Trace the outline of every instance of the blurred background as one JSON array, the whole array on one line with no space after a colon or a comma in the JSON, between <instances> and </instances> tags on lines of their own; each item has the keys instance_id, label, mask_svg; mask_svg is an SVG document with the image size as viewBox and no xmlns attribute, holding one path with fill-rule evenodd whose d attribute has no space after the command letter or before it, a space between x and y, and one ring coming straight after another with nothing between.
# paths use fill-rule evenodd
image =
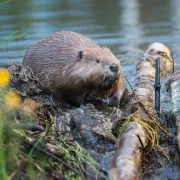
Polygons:
<instances>
[{"instance_id":1,"label":"blurred background","mask_svg":"<svg viewBox=\"0 0 180 180\"><path fill-rule=\"evenodd\" d=\"M133 81L135 73L136 73L135 66L139 58L143 55L144 51L150 43L157 41L163 42L171 48L174 54L176 64L176 68L180 68L178 64L180 64L180 0L94 0L13 0L5 3L4 0L0 0L0 63L16 62L21 63L24 55L29 46L38 40L56 31L63 30L69 30L78 32L91 38L100 45L109 47L121 62L125 74Z\"/></svg>"}]
</instances>

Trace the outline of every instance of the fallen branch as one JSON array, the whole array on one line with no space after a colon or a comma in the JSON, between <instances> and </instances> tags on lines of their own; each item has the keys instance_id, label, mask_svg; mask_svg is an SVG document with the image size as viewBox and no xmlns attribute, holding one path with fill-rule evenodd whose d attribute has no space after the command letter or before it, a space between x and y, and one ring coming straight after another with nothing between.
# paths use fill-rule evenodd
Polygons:
<instances>
[{"instance_id":1,"label":"fallen branch","mask_svg":"<svg viewBox=\"0 0 180 180\"><path fill-rule=\"evenodd\" d=\"M120 137L117 143L116 150L114 157L111 163L112 165L109 171L109 179L114 180L119 180L117 179L126 180L136 180L141 179L141 170L143 154L143 149L147 146L150 141L152 145L158 144L157 124L155 116L154 107L154 94L155 68L155 60L159 57L160 65L160 76L161 78L166 76L168 71L171 71L173 66L172 62L172 58L169 50L166 46L160 43L155 43L148 48L147 52L137 65L138 76L136 80L136 92L132 88L130 84L130 86L136 99L138 103L138 110L133 114L127 117L128 121L127 125L125 126L124 133L119 135ZM163 56L161 55L163 51Z\"/></svg>"}]
</instances>

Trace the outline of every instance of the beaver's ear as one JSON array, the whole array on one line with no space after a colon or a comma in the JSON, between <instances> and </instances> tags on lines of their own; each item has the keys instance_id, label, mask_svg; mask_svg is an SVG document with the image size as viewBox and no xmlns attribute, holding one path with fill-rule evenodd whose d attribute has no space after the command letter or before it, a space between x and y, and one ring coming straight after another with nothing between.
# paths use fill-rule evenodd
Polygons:
<instances>
[{"instance_id":1,"label":"beaver's ear","mask_svg":"<svg viewBox=\"0 0 180 180\"><path fill-rule=\"evenodd\" d=\"M84 55L84 52L83 51L79 51L78 53L78 57L79 59L83 59Z\"/></svg>"}]
</instances>

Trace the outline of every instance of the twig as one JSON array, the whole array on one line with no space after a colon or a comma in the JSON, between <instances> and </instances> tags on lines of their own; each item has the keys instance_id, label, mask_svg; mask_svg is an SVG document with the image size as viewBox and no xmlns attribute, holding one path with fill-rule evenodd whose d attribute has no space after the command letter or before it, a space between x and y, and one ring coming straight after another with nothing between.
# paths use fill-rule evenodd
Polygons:
<instances>
[{"instance_id":1,"label":"twig","mask_svg":"<svg viewBox=\"0 0 180 180\"><path fill-rule=\"evenodd\" d=\"M12 172L8 178L9 180L13 179L14 175L15 176L17 172L17 170L16 170Z\"/></svg>"},{"instance_id":2,"label":"twig","mask_svg":"<svg viewBox=\"0 0 180 180\"><path fill-rule=\"evenodd\" d=\"M142 147L144 148L144 145L139 135L137 133L137 136L140 142Z\"/></svg>"},{"instance_id":3,"label":"twig","mask_svg":"<svg viewBox=\"0 0 180 180\"><path fill-rule=\"evenodd\" d=\"M136 94L134 90L128 80L126 76L125 77L125 78L128 83L130 87L133 92L134 96L138 101L138 104L142 107L145 112L149 117L152 121L153 119L149 113L146 109L143 104L140 100L138 96Z\"/></svg>"},{"instance_id":4,"label":"twig","mask_svg":"<svg viewBox=\"0 0 180 180\"><path fill-rule=\"evenodd\" d=\"M156 122L155 122L159 129L163 130L161 131L163 132L167 135L169 134ZM163 125L157 117L151 114L151 116L152 116L162 125Z\"/></svg>"},{"instance_id":5,"label":"twig","mask_svg":"<svg viewBox=\"0 0 180 180\"><path fill-rule=\"evenodd\" d=\"M18 123L20 124L15 123L17 124L14 123L10 125L12 127L10 128L19 129L28 130L35 131L39 131L44 132L45 131L43 127L42 126L30 123L22 124Z\"/></svg>"},{"instance_id":6,"label":"twig","mask_svg":"<svg viewBox=\"0 0 180 180\"><path fill-rule=\"evenodd\" d=\"M160 80L160 60L159 56L156 60L156 64L155 75L155 81L154 85L155 91L155 108L157 116L160 117L160 91L161 87Z\"/></svg>"},{"instance_id":7,"label":"twig","mask_svg":"<svg viewBox=\"0 0 180 180\"><path fill-rule=\"evenodd\" d=\"M173 63L173 66L172 73L174 73L175 67L175 62L173 52L171 55Z\"/></svg>"},{"instance_id":8,"label":"twig","mask_svg":"<svg viewBox=\"0 0 180 180\"><path fill-rule=\"evenodd\" d=\"M82 164L80 164L80 168L85 177L88 178L88 174L85 170Z\"/></svg>"},{"instance_id":9,"label":"twig","mask_svg":"<svg viewBox=\"0 0 180 180\"><path fill-rule=\"evenodd\" d=\"M81 176L82 175L78 172L65 162L63 160L56 156L43 149L39 147L35 146L35 148L49 156L54 159L58 161L63 164L63 165L71 170L77 174L77 175ZM34 147L33 143L25 141L27 142L25 143L27 143L32 146Z\"/></svg>"},{"instance_id":10,"label":"twig","mask_svg":"<svg viewBox=\"0 0 180 180\"><path fill-rule=\"evenodd\" d=\"M98 173L100 172L97 172L96 175L96 180L98 180Z\"/></svg>"},{"instance_id":11,"label":"twig","mask_svg":"<svg viewBox=\"0 0 180 180\"><path fill-rule=\"evenodd\" d=\"M138 101L139 99L136 95L134 90L129 82L129 79L128 81L127 76L125 76L125 78L133 93L134 96Z\"/></svg>"},{"instance_id":12,"label":"twig","mask_svg":"<svg viewBox=\"0 0 180 180\"><path fill-rule=\"evenodd\" d=\"M56 106L53 100L52 99L52 93L51 95L51 99L47 94L46 98L47 97L53 106Z\"/></svg>"}]
</instances>

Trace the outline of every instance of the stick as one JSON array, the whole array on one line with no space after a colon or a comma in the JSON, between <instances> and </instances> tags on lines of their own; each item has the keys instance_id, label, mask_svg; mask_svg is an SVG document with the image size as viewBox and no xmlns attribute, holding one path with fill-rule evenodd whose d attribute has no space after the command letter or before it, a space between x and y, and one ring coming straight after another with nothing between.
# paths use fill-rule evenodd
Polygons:
<instances>
[{"instance_id":1,"label":"stick","mask_svg":"<svg viewBox=\"0 0 180 180\"><path fill-rule=\"evenodd\" d=\"M160 117L160 90L161 86L160 81L160 60L159 56L156 60L156 67L155 78L155 82L154 86L155 90L155 109L158 117Z\"/></svg>"}]
</instances>

